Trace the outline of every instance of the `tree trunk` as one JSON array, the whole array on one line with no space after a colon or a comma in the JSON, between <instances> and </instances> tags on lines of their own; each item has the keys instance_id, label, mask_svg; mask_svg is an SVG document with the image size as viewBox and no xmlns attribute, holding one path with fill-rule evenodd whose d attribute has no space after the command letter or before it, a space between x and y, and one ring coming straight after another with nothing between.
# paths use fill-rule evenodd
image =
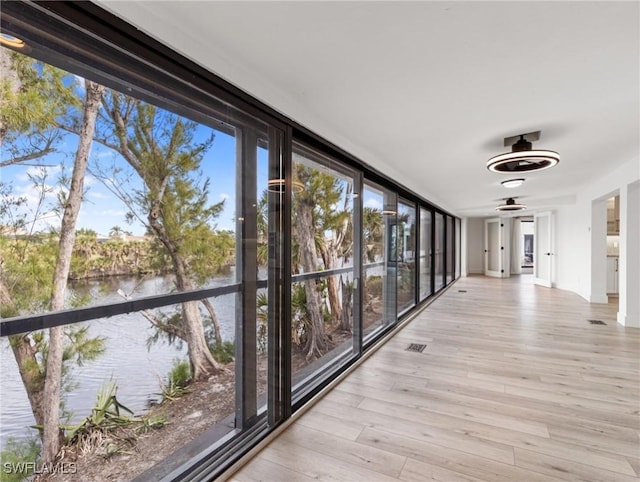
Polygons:
<instances>
[{"instance_id":1,"label":"tree trunk","mask_svg":"<svg viewBox=\"0 0 640 482\"><path fill-rule=\"evenodd\" d=\"M343 281L342 276L340 276L340 283L342 295L342 313L340 327L341 331L352 333L352 328L353 294L352 285L348 281L346 282Z\"/></svg>"},{"instance_id":2,"label":"tree trunk","mask_svg":"<svg viewBox=\"0 0 640 482\"><path fill-rule=\"evenodd\" d=\"M59 252L54 273L51 303L51 311L64 309L64 301L71 261L72 252L75 239L75 227L82 201L84 180L99 106L104 87L85 79L86 97L81 128L68 197L66 202L60 230ZM49 347L46 364L46 376L44 386L43 427L43 462L47 464L53 462L64 440L64 432L60 428L60 410L63 348L63 326L57 326L49 329Z\"/></svg>"},{"instance_id":3,"label":"tree trunk","mask_svg":"<svg viewBox=\"0 0 640 482\"><path fill-rule=\"evenodd\" d=\"M23 385L25 388L32 412L37 426L41 427L44 425L43 408L44 383L45 379L37 358L37 348L32 345L28 334L9 336L10 345L16 361Z\"/></svg>"},{"instance_id":4,"label":"tree trunk","mask_svg":"<svg viewBox=\"0 0 640 482\"><path fill-rule=\"evenodd\" d=\"M213 306L211 302L207 299L200 300L207 310L211 319L212 324L214 329L214 334L217 346L222 346L222 340L220 326Z\"/></svg>"},{"instance_id":5,"label":"tree trunk","mask_svg":"<svg viewBox=\"0 0 640 482\"><path fill-rule=\"evenodd\" d=\"M335 275L327 277L327 286L329 302L331 310L331 316L332 324L337 325L342 321L342 305L339 294L339 277ZM326 247L322 246L321 250L323 261L327 270L337 268L338 263L337 252L332 246Z\"/></svg>"},{"instance_id":6,"label":"tree trunk","mask_svg":"<svg viewBox=\"0 0 640 482\"><path fill-rule=\"evenodd\" d=\"M192 372L192 379L195 381L207 379L210 375L214 375L224 371L224 367L213 358L205 339L203 324L196 300L182 303L182 321ZM147 218L158 239L165 247L172 261L176 278L176 286L179 291L185 291L194 289L194 285L187 273L186 262L175 243L169 237L162 224L159 220L161 216L161 202L156 200ZM158 195L161 199L165 188L160 188Z\"/></svg>"},{"instance_id":7,"label":"tree trunk","mask_svg":"<svg viewBox=\"0 0 640 482\"><path fill-rule=\"evenodd\" d=\"M195 381L207 379L211 375L217 374L224 370L223 366L214 359L205 338L202 320L197 301L191 301L182 303L182 320L192 372L192 379ZM172 253L176 270L176 284L179 291L183 291L193 289L193 283L187 276L184 267L184 262L180 256L175 253Z\"/></svg>"},{"instance_id":8,"label":"tree trunk","mask_svg":"<svg viewBox=\"0 0 640 482\"><path fill-rule=\"evenodd\" d=\"M310 316L310 326L311 332L307 334L307 342L305 348L307 361L322 356L329 347L329 341L325 333L323 316L321 307L322 303L316 280L304 280L306 294L307 306ZM300 253L301 263L305 272L311 272L316 271L317 255L314 237L313 209L312 200L300 199L295 217Z\"/></svg>"},{"instance_id":9,"label":"tree trunk","mask_svg":"<svg viewBox=\"0 0 640 482\"><path fill-rule=\"evenodd\" d=\"M28 333L9 336L9 341L30 405L37 426L43 427L43 398L44 376L36 355L38 351L36 347L31 344L31 340ZM11 295L2 278L0 276L0 306L6 309L9 308L11 312L15 311L15 306Z\"/></svg>"}]
</instances>

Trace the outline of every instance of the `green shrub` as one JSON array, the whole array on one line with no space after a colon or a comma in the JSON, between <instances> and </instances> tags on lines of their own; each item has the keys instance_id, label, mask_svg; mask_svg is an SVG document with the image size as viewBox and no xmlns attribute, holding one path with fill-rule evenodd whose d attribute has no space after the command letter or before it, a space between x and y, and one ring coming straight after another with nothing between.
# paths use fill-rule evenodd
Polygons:
<instances>
[{"instance_id":1,"label":"green shrub","mask_svg":"<svg viewBox=\"0 0 640 482\"><path fill-rule=\"evenodd\" d=\"M0 482L17 482L29 479L35 468L41 451L41 447L37 438L19 439L9 438L6 442L5 448L0 453Z\"/></svg>"},{"instance_id":2,"label":"green shrub","mask_svg":"<svg viewBox=\"0 0 640 482\"><path fill-rule=\"evenodd\" d=\"M366 292L370 296L374 298L381 298L383 290L383 280L382 276L376 275L372 275L367 278L365 284L366 288Z\"/></svg>"},{"instance_id":3,"label":"green shrub","mask_svg":"<svg viewBox=\"0 0 640 482\"><path fill-rule=\"evenodd\" d=\"M190 363L186 360L173 359L173 366L168 376L168 381L169 385L173 385L182 388L186 387L190 382L192 377Z\"/></svg>"},{"instance_id":4,"label":"green shrub","mask_svg":"<svg viewBox=\"0 0 640 482\"><path fill-rule=\"evenodd\" d=\"M210 348L210 350L215 360L220 363L225 364L229 363L233 361L235 357L235 343L232 341L226 341L221 344Z\"/></svg>"},{"instance_id":5,"label":"green shrub","mask_svg":"<svg viewBox=\"0 0 640 482\"><path fill-rule=\"evenodd\" d=\"M172 401L189 393L189 391L186 387L192 379L191 368L189 361L185 360L173 359L173 367L169 373L166 385L161 386L163 401Z\"/></svg>"}]
</instances>

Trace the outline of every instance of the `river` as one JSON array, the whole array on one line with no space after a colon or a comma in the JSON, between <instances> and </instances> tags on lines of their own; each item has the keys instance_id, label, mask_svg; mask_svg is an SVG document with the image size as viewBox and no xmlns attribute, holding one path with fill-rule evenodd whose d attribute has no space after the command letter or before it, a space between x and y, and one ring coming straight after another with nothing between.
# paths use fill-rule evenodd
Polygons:
<instances>
[{"instance_id":1,"label":"river","mask_svg":"<svg viewBox=\"0 0 640 482\"><path fill-rule=\"evenodd\" d=\"M70 375L75 387L64 395L65 409L72 412L70 424L77 424L89 414L94 406L97 392L106 380L113 378L117 385L117 399L137 414L141 413L148 407L149 401L160 399L160 380L165 381L175 359L187 359L186 344L180 347L161 341L147 348L147 340L154 332L149 321L138 313L94 320L79 324L89 327L89 336L105 336L105 352L94 361L87 362L81 366L73 364ZM10 437L21 438L37 434L36 430L28 428L35 423L8 339L2 337L0 344L0 445L3 448ZM172 292L173 280L168 276L145 278L120 277L101 280L88 280L72 283L70 287L73 292L81 296L88 295L90 300L88 306L120 302L124 299L118 293L118 289L134 298ZM220 324L223 340L234 340L236 293L211 299ZM224 286L235 282L235 274L232 270L228 276L217 277L207 282L207 287ZM170 312L176 307L171 306L160 310L166 313Z\"/></svg>"}]
</instances>

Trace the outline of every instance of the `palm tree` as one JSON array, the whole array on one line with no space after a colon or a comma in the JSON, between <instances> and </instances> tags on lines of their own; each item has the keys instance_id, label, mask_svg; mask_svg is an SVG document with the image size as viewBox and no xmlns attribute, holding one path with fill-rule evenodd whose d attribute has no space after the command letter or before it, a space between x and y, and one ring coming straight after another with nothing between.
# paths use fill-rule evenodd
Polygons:
<instances>
[{"instance_id":1,"label":"palm tree","mask_svg":"<svg viewBox=\"0 0 640 482\"><path fill-rule=\"evenodd\" d=\"M113 238L117 237L121 237L124 233L124 230L120 227L116 225L111 228L109 232L109 237Z\"/></svg>"}]
</instances>

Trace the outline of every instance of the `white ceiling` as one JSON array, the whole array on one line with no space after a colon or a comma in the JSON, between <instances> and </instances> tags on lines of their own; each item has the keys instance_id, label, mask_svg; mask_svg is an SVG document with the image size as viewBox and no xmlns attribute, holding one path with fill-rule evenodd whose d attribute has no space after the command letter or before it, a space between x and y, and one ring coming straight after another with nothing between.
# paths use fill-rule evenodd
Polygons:
<instances>
[{"instance_id":1,"label":"white ceiling","mask_svg":"<svg viewBox=\"0 0 640 482\"><path fill-rule=\"evenodd\" d=\"M529 206L528 212L574 202L578 188L640 155L640 2L384 2L206 2L123 2L111 0L98 3L165 43L451 212L463 216L489 216L500 199L513 195ZM533 147L559 151L562 160L556 168L526 175L524 186L508 190L499 185L510 176L488 172L485 160L510 149L503 146L503 137L541 130L541 139Z\"/></svg>"}]
</instances>

